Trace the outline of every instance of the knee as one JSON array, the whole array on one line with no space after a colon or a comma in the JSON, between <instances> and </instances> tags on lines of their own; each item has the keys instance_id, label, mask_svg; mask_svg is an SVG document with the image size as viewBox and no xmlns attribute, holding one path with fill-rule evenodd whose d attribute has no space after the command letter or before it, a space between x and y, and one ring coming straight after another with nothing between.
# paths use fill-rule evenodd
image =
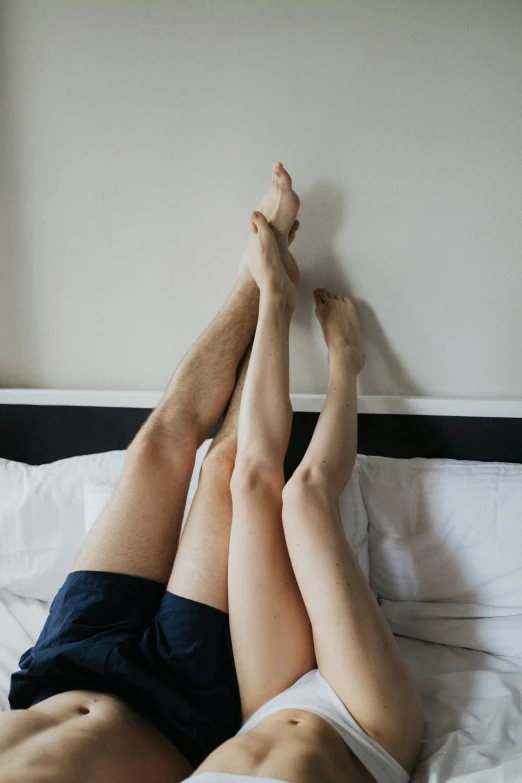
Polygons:
<instances>
[{"instance_id":1,"label":"knee","mask_svg":"<svg viewBox=\"0 0 522 783\"><path fill-rule=\"evenodd\" d=\"M282 465L278 465L251 455L239 455L236 460L230 486L233 498L238 499L255 496L267 501L272 499L280 503L284 486L284 471Z\"/></svg>"},{"instance_id":2,"label":"knee","mask_svg":"<svg viewBox=\"0 0 522 783\"><path fill-rule=\"evenodd\" d=\"M236 461L237 447L237 443L234 439L218 441L216 444L212 444L203 461L201 470L202 476L206 476L213 480L225 482L228 488L230 488L230 484Z\"/></svg>"},{"instance_id":3,"label":"knee","mask_svg":"<svg viewBox=\"0 0 522 783\"><path fill-rule=\"evenodd\" d=\"M317 505L321 505L330 508L334 501L327 473L318 466L299 466L285 486L283 492L283 510L299 508L312 504Z\"/></svg>"},{"instance_id":4,"label":"knee","mask_svg":"<svg viewBox=\"0 0 522 783\"><path fill-rule=\"evenodd\" d=\"M197 448L197 434L194 428L189 427L183 428L178 427L174 428L160 416L155 416L153 412L127 449L127 460L135 464L159 467L165 465L193 464L194 459Z\"/></svg>"}]
</instances>

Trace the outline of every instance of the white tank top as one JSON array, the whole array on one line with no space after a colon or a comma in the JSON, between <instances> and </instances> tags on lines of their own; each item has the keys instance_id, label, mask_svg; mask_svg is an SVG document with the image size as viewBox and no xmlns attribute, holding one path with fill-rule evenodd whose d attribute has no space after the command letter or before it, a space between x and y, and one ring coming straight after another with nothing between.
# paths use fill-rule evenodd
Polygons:
<instances>
[{"instance_id":1,"label":"white tank top","mask_svg":"<svg viewBox=\"0 0 522 783\"><path fill-rule=\"evenodd\" d=\"M262 720L279 710L293 708L305 710L320 716L333 726L354 754L374 777L377 783L407 783L410 779L408 772L385 750L358 725L335 692L316 668L301 677L295 684L268 702L253 714L240 730L237 735L245 733L256 727ZM207 772L194 775L189 779L195 783L288 783L277 779L225 773Z\"/></svg>"}]
</instances>

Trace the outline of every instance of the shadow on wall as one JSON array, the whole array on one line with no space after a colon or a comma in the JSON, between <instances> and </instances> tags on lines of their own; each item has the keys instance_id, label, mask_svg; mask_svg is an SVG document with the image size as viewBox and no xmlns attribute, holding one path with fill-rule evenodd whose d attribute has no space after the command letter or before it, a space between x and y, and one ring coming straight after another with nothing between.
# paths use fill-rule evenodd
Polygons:
<instances>
[{"instance_id":1,"label":"shadow on wall","mask_svg":"<svg viewBox=\"0 0 522 783\"><path fill-rule=\"evenodd\" d=\"M295 316L296 325L299 330L309 335L315 310L311 304L314 287L324 287L346 294L352 299L359 317L367 358L366 366L360 378L359 394L394 394L422 396L426 393L410 374L389 342L374 310L366 300L357 298L341 261L335 250L336 237L343 223L349 220L349 205L347 197L340 189L326 181L317 181L301 198L299 217L301 226L296 243L296 257L301 270L301 304ZM309 340L306 355L299 358L306 364L307 374L312 375L317 364L324 362L324 349Z\"/></svg>"},{"instance_id":2,"label":"shadow on wall","mask_svg":"<svg viewBox=\"0 0 522 783\"><path fill-rule=\"evenodd\" d=\"M16 165L16 136L10 91L9 75L10 71L6 53L9 27L6 18L6 8L0 5L0 238L0 386L13 387L26 385L27 375L31 374L31 352L28 340L28 326L23 315L27 306L25 302L22 277L21 230L19 186Z\"/></svg>"}]
</instances>

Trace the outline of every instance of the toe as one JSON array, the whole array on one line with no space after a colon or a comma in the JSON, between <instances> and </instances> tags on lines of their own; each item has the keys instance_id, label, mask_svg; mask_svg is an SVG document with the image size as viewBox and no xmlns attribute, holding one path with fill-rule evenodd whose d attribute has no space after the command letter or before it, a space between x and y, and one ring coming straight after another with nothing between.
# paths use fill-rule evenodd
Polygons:
<instances>
[{"instance_id":1,"label":"toe","mask_svg":"<svg viewBox=\"0 0 522 783\"><path fill-rule=\"evenodd\" d=\"M261 212L256 210L252 213L251 218L253 222L256 226L258 230L269 229L269 224L265 217Z\"/></svg>"},{"instance_id":2,"label":"toe","mask_svg":"<svg viewBox=\"0 0 522 783\"><path fill-rule=\"evenodd\" d=\"M313 294L314 292L314 297L317 304L322 303L320 304L324 304L326 303L327 293L326 289L322 288L315 288Z\"/></svg>"},{"instance_id":3,"label":"toe","mask_svg":"<svg viewBox=\"0 0 522 783\"><path fill-rule=\"evenodd\" d=\"M292 181L290 176L284 167L282 163L278 162L273 167L273 181L279 186L284 186L291 187Z\"/></svg>"}]
</instances>

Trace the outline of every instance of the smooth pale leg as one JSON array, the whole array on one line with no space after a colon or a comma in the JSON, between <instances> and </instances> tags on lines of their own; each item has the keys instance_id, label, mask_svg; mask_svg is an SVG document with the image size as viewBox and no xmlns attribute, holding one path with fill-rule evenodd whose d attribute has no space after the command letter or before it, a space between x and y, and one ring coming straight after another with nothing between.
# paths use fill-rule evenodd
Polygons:
<instances>
[{"instance_id":1,"label":"smooth pale leg","mask_svg":"<svg viewBox=\"0 0 522 783\"><path fill-rule=\"evenodd\" d=\"M237 457L231 484L233 509L229 562L229 605L231 632L242 703L245 720L265 702L287 688L314 666L313 646L309 620L292 570L284 538L281 515L284 480L283 463L290 434L292 413L289 397L288 356L289 326L296 293L281 267L273 234L259 215L256 219L259 245L257 249L268 267L275 266L278 277L274 280L257 268L254 274L261 288L259 318L240 408Z\"/></svg>"},{"instance_id":2,"label":"smooth pale leg","mask_svg":"<svg viewBox=\"0 0 522 783\"><path fill-rule=\"evenodd\" d=\"M360 368L360 358L351 346L333 341L329 345L330 376L327 396L311 442L302 462L286 486L283 495L283 518L286 541L292 564L312 625L318 667L358 723L386 749L408 770L412 769L419 750L423 727L421 703L413 678L343 531L339 508L339 498L350 477L357 453L357 374ZM338 299L336 305L329 303L336 312L343 308Z\"/></svg>"}]
</instances>

